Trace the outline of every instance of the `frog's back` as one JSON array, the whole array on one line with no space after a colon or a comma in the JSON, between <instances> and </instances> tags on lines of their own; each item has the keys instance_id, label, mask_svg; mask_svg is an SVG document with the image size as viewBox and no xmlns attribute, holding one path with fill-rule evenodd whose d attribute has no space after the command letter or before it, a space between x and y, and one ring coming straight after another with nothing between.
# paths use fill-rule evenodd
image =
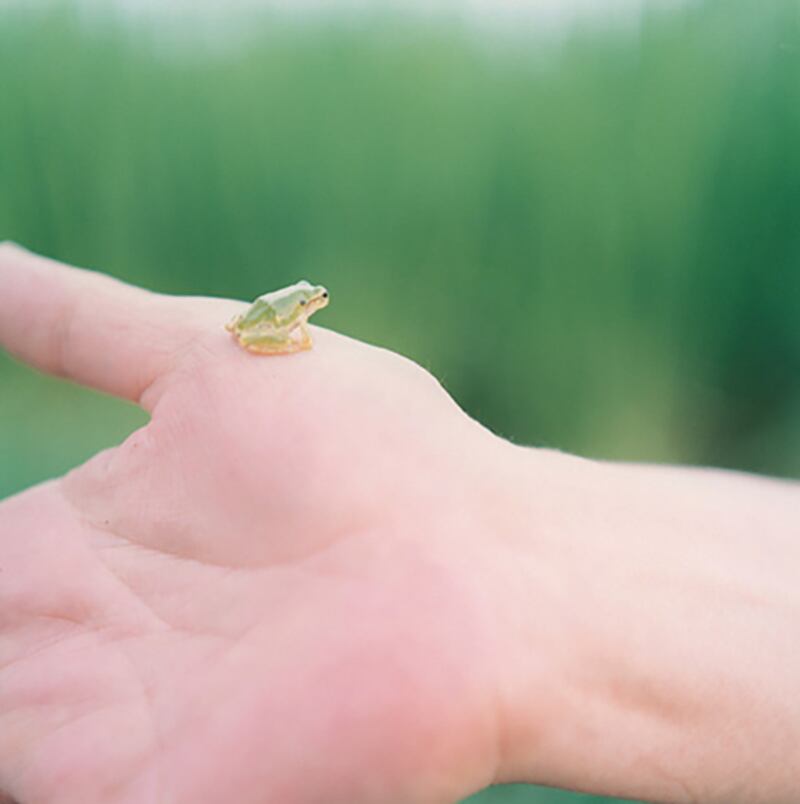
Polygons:
<instances>
[{"instance_id":1,"label":"frog's back","mask_svg":"<svg viewBox=\"0 0 800 804\"><path fill-rule=\"evenodd\" d=\"M256 299L248 310L242 316L239 320L239 325L250 326L259 323L266 323L274 320L276 316L275 307L267 296L263 296Z\"/></svg>"}]
</instances>

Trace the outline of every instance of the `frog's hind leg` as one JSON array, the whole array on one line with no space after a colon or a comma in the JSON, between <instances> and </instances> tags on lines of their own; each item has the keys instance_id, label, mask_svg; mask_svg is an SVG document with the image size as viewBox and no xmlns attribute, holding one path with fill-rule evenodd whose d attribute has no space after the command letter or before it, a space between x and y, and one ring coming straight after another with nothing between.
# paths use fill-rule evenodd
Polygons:
<instances>
[{"instance_id":1,"label":"frog's hind leg","mask_svg":"<svg viewBox=\"0 0 800 804\"><path fill-rule=\"evenodd\" d=\"M248 333L239 334L238 340L241 346L248 351L257 354L285 354L295 352L299 350L297 344L290 338L284 336L264 335L260 335Z\"/></svg>"},{"instance_id":2,"label":"frog's hind leg","mask_svg":"<svg viewBox=\"0 0 800 804\"><path fill-rule=\"evenodd\" d=\"M251 332L239 333L237 337L240 344L244 349L257 354L288 354L310 349L312 345L311 336L306 324L300 324L287 334L275 335L260 334Z\"/></svg>"}]
</instances>

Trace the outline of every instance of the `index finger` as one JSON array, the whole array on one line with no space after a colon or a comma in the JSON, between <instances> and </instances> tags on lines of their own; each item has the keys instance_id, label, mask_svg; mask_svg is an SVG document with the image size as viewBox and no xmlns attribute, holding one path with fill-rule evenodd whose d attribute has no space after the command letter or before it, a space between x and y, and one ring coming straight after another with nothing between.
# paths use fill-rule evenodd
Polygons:
<instances>
[{"instance_id":1,"label":"index finger","mask_svg":"<svg viewBox=\"0 0 800 804\"><path fill-rule=\"evenodd\" d=\"M140 402L147 389L172 368L177 354L210 326L222 325L238 303L208 299L192 299L160 295L134 287L100 273L71 267L34 254L12 244L0 242L0 345L22 360L45 372L69 378L77 382L135 402Z\"/></svg>"}]
</instances>

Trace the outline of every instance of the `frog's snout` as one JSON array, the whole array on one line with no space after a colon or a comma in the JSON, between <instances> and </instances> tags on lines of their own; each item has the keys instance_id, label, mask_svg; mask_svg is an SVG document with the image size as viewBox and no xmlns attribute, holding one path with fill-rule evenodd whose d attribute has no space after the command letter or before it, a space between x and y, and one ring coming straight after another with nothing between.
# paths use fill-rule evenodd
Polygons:
<instances>
[{"instance_id":1,"label":"frog's snout","mask_svg":"<svg viewBox=\"0 0 800 804\"><path fill-rule=\"evenodd\" d=\"M329 293L325 288L323 291L318 295L309 300L307 306L309 316L318 310L323 308L329 304Z\"/></svg>"}]
</instances>

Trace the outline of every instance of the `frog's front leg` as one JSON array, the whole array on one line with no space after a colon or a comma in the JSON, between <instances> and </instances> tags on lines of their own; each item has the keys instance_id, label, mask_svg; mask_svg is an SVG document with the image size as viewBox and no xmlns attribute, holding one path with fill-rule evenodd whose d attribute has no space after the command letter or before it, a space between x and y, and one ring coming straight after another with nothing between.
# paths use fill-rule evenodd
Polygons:
<instances>
[{"instance_id":1,"label":"frog's front leg","mask_svg":"<svg viewBox=\"0 0 800 804\"><path fill-rule=\"evenodd\" d=\"M297 350L307 350L312 348L313 342L308 326L306 322L302 322L298 327L299 333L299 340L297 343Z\"/></svg>"}]
</instances>

